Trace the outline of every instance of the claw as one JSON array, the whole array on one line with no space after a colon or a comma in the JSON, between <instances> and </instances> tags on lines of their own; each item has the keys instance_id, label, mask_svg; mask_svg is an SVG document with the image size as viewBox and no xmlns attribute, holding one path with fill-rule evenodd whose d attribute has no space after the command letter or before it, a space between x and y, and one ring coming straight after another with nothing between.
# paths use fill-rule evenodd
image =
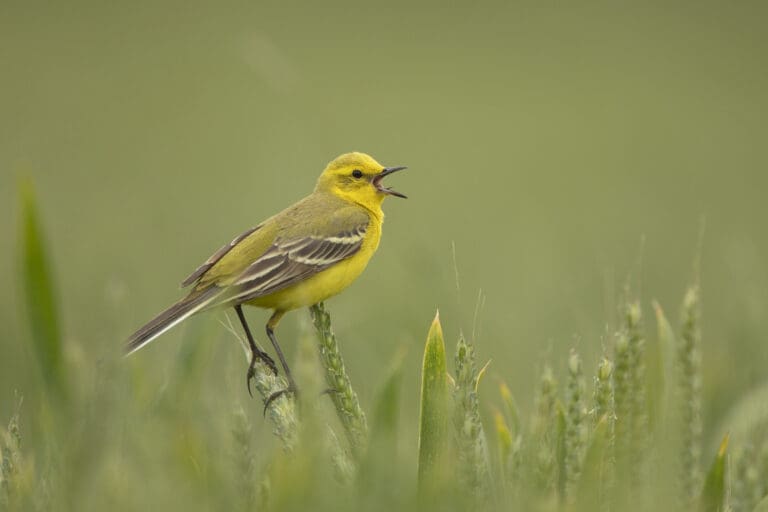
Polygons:
<instances>
[{"instance_id":1,"label":"claw","mask_svg":"<svg viewBox=\"0 0 768 512\"><path fill-rule=\"evenodd\" d=\"M278 370L276 365L274 361L267 353L263 352L258 352L260 353L255 354L253 359L251 363L251 367L252 369L255 363L255 358L257 357L263 361L272 371L275 376L279 375L278 374Z\"/></svg>"},{"instance_id":2,"label":"claw","mask_svg":"<svg viewBox=\"0 0 768 512\"><path fill-rule=\"evenodd\" d=\"M326 395L331 396L331 395L340 393L340 391L334 388L327 388L321 392L320 395L321 396Z\"/></svg>"},{"instance_id":3,"label":"claw","mask_svg":"<svg viewBox=\"0 0 768 512\"><path fill-rule=\"evenodd\" d=\"M271 369L275 376L279 375L276 365L269 355L264 352L260 351L252 353L251 361L248 368L246 378L246 383L249 394L253 398L253 394L251 388L251 380L255 378L256 373L255 366L257 359L260 359L267 366Z\"/></svg>"},{"instance_id":4,"label":"claw","mask_svg":"<svg viewBox=\"0 0 768 512\"><path fill-rule=\"evenodd\" d=\"M251 365L248 369L247 373L246 382L247 388L250 396L253 398L253 394L251 388L251 380L255 378L255 368Z\"/></svg>"},{"instance_id":5,"label":"claw","mask_svg":"<svg viewBox=\"0 0 768 512\"><path fill-rule=\"evenodd\" d=\"M275 392L270 395L265 401L264 406L263 413L264 417L268 408L274 401L284 395L291 394L296 398L298 395L297 389L289 387Z\"/></svg>"}]
</instances>

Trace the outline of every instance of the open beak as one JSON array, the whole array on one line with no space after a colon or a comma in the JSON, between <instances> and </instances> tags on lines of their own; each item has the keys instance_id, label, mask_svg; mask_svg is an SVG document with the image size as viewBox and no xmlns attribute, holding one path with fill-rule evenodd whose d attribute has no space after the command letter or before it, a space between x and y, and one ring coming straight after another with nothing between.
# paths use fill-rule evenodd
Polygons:
<instances>
[{"instance_id":1,"label":"open beak","mask_svg":"<svg viewBox=\"0 0 768 512\"><path fill-rule=\"evenodd\" d=\"M408 167L402 166L398 167L387 167L383 169L380 173L375 176L372 181L373 186L380 192L389 195L402 198L408 198L403 194L391 189L392 188L384 187L381 183L382 179L388 175L398 171L406 169Z\"/></svg>"}]
</instances>

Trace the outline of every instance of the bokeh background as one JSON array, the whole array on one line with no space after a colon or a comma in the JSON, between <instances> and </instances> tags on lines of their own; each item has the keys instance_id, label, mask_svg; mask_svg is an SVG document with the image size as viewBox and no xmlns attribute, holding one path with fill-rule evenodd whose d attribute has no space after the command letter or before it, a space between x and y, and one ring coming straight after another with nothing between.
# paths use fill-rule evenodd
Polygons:
<instances>
[{"instance_id":1,"label":"bokeh background","mask_svg":"<svg viewBox=\"0 0 768 512\"><path fill-rule=\"evenodd\" d=\"M33 405L41 377L29 348L18 287L18 181L33 178L53 265L68 356L87 369L117 351L130 331L181 295L177 284L221 244L309 192L327 160L350 150L368 151L384 164L410 166L388 182L410 198L387 200L385 232L379 251L361 280L329 304L353 382L366 406L398 351L405 347L403 429L415 430L420 356L427 329L437 307L450 340L462 330L474 339L480 360L493 359L484 391L495 401L495 379L504 378L515 393L526 397L545 359L562 368L569 346L578 346L591 372L614 325L625 287L642 300L652 333L650 301L657 298L673 320L699 254L704 305L703 328L707 434L720 437L713 429L736 397L765 380L768 357L768 202L768 86L766 4L713 2L578 3L520 2L443 3L439 2L82 2L36 3L5 0L0 4L0 226L4 248L0 276L0 420L7 421L18 389ZM202 421L214 402L252 404L254 422L261 422L258 402L249 402L239 367L223 364L241 351L214 317L208 335L198 341L211 356L198 383L201 393L187 404L189 422ZM203 319L173 331L126 363L142 374L144 390L169 385L183 338L202 328ZM282 322L279 337L290 355L307 313L299 311ZM248 315L258 333L268 313L253 310ZM268 441L269 424L256 430Z\"/></svg>"}]
</instances>

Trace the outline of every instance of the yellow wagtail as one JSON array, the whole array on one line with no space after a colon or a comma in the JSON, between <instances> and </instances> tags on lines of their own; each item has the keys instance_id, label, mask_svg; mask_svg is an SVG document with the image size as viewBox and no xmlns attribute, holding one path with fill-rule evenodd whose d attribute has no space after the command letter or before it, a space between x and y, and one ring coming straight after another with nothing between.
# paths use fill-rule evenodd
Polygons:
<instances>
[{"instance_id":1,"label":"yellow wagtail","mask_svg":"<svg viewBox=\"0 0 768 512\"><path fill-rule=\"evenodd\" d=\"M384 215L381 208L384 198L390 195L403 198L407 196L382 185L382 178L406 167L384 167L370 156L362 153L346 153L329 163L319 178L313 193L274 216L245 232L217 251L181 283L183 287L195 285L188 295L158 315L130 336L126 348L128 354L135 352L171 328L198 312L221 306L234 308L241 322L250 346L251 358L246 377L248 390L255 373L255 363L258 357L277 374L277 369L271 357L256 346L242 310L242 304L274 310L266 325L266 332L282 365L289 384L288 389L267 398L267 404L285 392L296 393L296 386L273 331L286 312L315 304L339 293L355 280L363 271L379 244Z\"/></svg>"}]
</instances>

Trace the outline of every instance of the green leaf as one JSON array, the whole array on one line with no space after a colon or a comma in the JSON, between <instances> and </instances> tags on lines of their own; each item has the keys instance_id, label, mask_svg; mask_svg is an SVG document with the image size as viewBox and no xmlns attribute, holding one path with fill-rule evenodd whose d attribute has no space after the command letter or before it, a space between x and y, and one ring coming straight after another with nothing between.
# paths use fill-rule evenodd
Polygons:
<instances>
[{"instance_id":1,"label":"green leaf","mask_svg":"<svg viewBox=\"0 0 768 512\"><path fill-rule=\"evenodd\" d=\"M607 487L610 440L609 418L604 414L595 425L591 436L591 440L586 452L583 465L583 470L576 489L576 501L578 510L600 510L602 496Z\"/></svg>"},{"instance_id":2,"label":"green leaf","mask_svg":"<svg viewBox=\"0 0 768 512\"><path fill-rule=\"evenodd\" d=\"M494 414L494 423L497 436L497 442L499 450L499 456L503 470L512 452L512 448L513 440L511 432L504 418L503 414L499 411L495 409Z\"/></svg>"},{"instance_id":3,"label":"green leaf","mask_svg":"<svg viewBox=\"0 0 768 512\"><path fill-rule=\"evenodd\" d=\"M720 512L724 510L724 501L726 489L725 481L727 450L730 435L726 434L721 442L716 456L707 474L700 499L701 505L700 509L704 512Z\"/></svg>"},{"instance_id":4,"label":"green leaf","mask_svg":"<svg viewBox=\"0 0 768 512\"><path fill-rule=\"evenodd\" d=\"M494 424L496 433L501 481L505 484L512 475L514 469L513 465L514 449L515 447L512 435L503 414L496 409L493 414L494 416Z\"/></svg>"},{"instance_id":5,"label":"green leaf","mask_svg":"<svg viewBox=\"0 0 768 512\"><path fill-rule=\"evenodd\" d=\"M446 350L438 313L435 317L430 328L425 347L422 371L418 472L419 485L422 489L426 486L431 487L437 484L445 472L447 465L445 461L448 444L448 429L450 414L449 391L447 375Z\"/></svg>"},{"instance_id":6,"label":"green leaf","mask_svg":"<svg viewBox=\"0 0 768 512\"><path fill-rule=\"evenodd\" d=\"M655 343L648 343L648 390L650 423L652 428L664 423L669 400L668 395L667 382L672 380L672 363L674 359L675 336L673 328L667 319L662 308L658 302L653 301L652 305L655 313L657 328L657 335Z\"/></svg>"},{"instance_id":7,"label":"green leaf","mask_svg":"<svg viewBox=\"0 0 768 512\"><path fill-rule=\"evenodd\" d=\"M519 409L510 389L504 382L501 382L499 387L501 396L511 423L511 431L514 436L521 434L521 422Z\"/></svg>"},{"instance_id":8,"label":"green leaf","mask_svg":"<svg viewBox=\"0 0 768 512\"><path fill-rule=\"evenodd\" d=\"M719 424L718 431L729 431L730 437L736 446L742 446L746 443L753 441L756 435L759 438L768 432L768 381L747 393L731 406L729 412Z\"/></svg>"},{"instance_id":9,"label":"green leaf","mask_svg":"<svg viewBox=\"0 0 768 512\"><path fill-rule=\"evenodd\" d=\"M397 454L398 440L397 433L400 408L400 391L402 376L402 369L403 353L400 351L376 397L372 417L368 450L360 466L358 482L362 490L373 502L380 501L391 502L396 494L390 483L398 478L399 471Z\"/></svg>"},{"instance_id":10,"label":"green leaf","mask_svg":"<svg viewBox=\"0 0 768 512\"><path fill-rule=\"evenodd\" d=\"M22 287L26 308L26 314L32 340L33 350L41 369L48 391L60 398L67 396L58 311L51 272L35 201L33 187L31 181L23 181L20 187L21 251L20 255Z\"/></svg>"}]
</instances>

